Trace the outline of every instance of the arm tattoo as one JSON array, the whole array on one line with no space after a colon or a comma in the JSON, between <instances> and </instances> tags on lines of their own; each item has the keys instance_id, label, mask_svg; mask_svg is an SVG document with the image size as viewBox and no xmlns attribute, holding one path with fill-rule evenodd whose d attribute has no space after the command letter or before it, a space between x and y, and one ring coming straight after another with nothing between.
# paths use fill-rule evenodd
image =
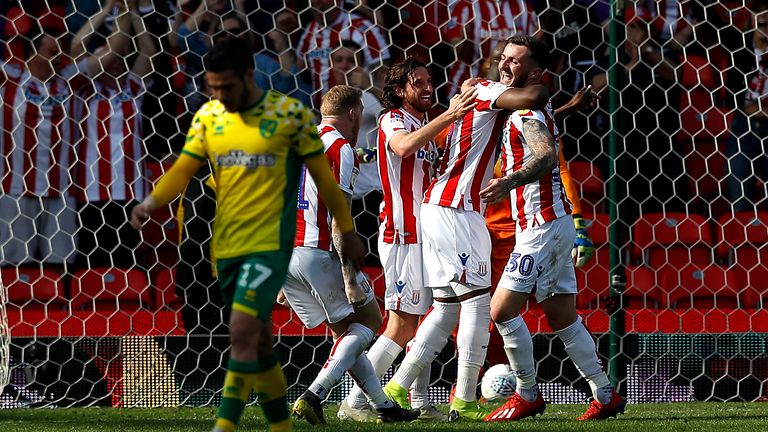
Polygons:
<instances>
[{"instance_id":1,"label":"arm tattoo","mask_svg":"<svg viewBox=\"0 0 768 432\"><path fill-rule=\"evenodd\" d=\"M332 221L332 240L335 247L337 251L341 249L342 241L342 233L338 230L335 218ZM342 273L346 282L355 280L356 272L353 266L348 262L342 262ZM341 192L344 194L348 207L351 208L351 196L345 192Z\"/></svg>"},{"instance_id":2,"label":"arm tattoo","mask_svg":"<svg viewBox=\"0 0 768 432\"><path fill-rule=\"evenodd\" d=\"M545 124L536 120L529 120L523 119L523 125L522 130L523 138L533 153L533 158L518 170L508 175L502 179L505 186L510 191L515 188L532 182L537 180L544 176L549 171L553 169L554 165L557 161L554 138L547 128Z\"/></svg>"}]
</instances>

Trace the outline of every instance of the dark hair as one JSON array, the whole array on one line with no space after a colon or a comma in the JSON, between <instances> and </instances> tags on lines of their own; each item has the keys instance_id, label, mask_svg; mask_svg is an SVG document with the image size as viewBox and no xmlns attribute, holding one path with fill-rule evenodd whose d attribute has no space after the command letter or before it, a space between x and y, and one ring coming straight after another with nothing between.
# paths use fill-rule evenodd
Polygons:
<instances>
[{"instance_id":1,"label":"dark hair","mask_svg":"<svg viewBox=\"0 0 768 432\"><path fill-rule=\"evenodd\" d=\"M255 69L254 62L254 57L249 42L243 38L229 35L216 40L209 52L205 55L204 62L205 70L209 72L223 72L228 70L233 72L240 77L244 76L247 71Z\"/></svg>"},{"instance_id":2,"label":"dark hair","mask_svg":"<svg viewBox=\"0 0 768 432\"><path fill-rule=\"evenodd\" d=\"M405 88L409 78L414 71L419 68L426 68L426 64L413 57L407 57L402 61L393 65L389 70L386 75L382 98L382 104L386 110L402 108L402 98L398 96L395 91L395 87Z\"/></svg>"},{"instance_id":3,"label":"dark hair","mask_svg":"<svg viewBox=\"0 0 768 432\"><path fill-rule=\"evenodd\" d=\"M527 47L530 53L530 57L541 67L546 70L549 66L550 56L550 50L546 43L541 40L528 35L517 34L507 39L507 44L510 44Z\"/></svg>"},{"instance_id":4,"label":"dark hair","mask_svg":"<svg viewBox=\"0 0 768 432\"><path fill-rule=\"evenodd\" d=\"M353 52L358 63L362 59L362 63L357 66L364 67L365 65L365 56L361 45L353 40L349 39L345 39L341 41L340 46L336 49L342 48L346 48Z\"/></svg>"}]
</instances>

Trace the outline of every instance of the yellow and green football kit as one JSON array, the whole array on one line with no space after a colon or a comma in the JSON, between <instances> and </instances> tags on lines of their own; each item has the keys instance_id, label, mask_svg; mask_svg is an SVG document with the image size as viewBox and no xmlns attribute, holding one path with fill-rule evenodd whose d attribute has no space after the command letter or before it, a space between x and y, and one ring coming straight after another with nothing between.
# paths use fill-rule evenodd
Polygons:
<instances>
[{"instance_id":1,"label":"yellow and green football kit","mask_svg":"<svg viewBox=\"0 0 768 432\"><path fill-rule=\"evenodd\" d=\"M211 162L216 186L217 206L212 248L217 259L217 269L225 300L231 301L232 309L266 320L269 316L278 291L283 285L295 234L296 205L301 166L305 158L323 153L323 146L317 133L313 114L296 100L272 91L265 91L263 97L253 106L241 112L229 113L219 101L211 101L202 106L193 119L182 154Z\"/></svg>"}]
</instances>

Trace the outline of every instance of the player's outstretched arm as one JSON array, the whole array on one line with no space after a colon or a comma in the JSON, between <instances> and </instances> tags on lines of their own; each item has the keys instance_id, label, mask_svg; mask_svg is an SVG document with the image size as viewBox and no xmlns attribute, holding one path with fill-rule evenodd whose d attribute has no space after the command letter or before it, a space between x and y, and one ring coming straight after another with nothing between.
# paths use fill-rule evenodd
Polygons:
<instances>
[{"instance_id":1,"label":"player's outstretched arm","mask_svg":"<svg viewBox=\"0 0 768 432\"><path fill-rule=\"evenodd\" d=\"M496 99L494 106L501 109L512 111L522 109L528 109L537 110L545 108L549 100L550 95L548 90L543 84L536 84L518 88L509 88Z\"/></svg>"},{"instance_id":2,"label":"player's outstretched arm","mask_svg":"<svg viewBox=\"0 0 768 432\"><path fill-rule=\"evenodd\" d=\"M188 155L183 152L166 174L162 176L152 193L139 204L134 206L131 216L131 224L136 229L140 229L144 223L157 208L166 205L182 192L183 192L190 180L203 164L203 161Z\"/></svg>"},{"instance_id":3,"label":"player's outstretched arm","mask_svg":"<svg viewBox=\"0 0 768 432\"><path fill-rule=\"evenodd\" d=\"M448 109L426 125L418 130L411 132L401 132L394 135L390 140L389 144L395 154L403 158L409 156L417 151L438 135L442 130L455 121L461 118L468 112L475 108L476 104L475 99L478 92L473 86L452 97Z\"/></svg>"},{"instance_id":4,"label":"player's outstretched arm","mask_svg":"<svg viewBox=\"0 0 768 432\"><path fill-rule=\"evenodd\" d=\"M320 197L332 215L340 233L340 243L336 248L343 263L349 261L356 270L362 267L365 257L365 250L361 241L354 230L354 226L349 208L328 164L327 160L323 154L319 154L306 159L304 162L312 177L317 185Z\"/></svg>"},{"instance_id":5,"label":"player's outstretched arm","mask_svg":"<svg viewBox=\"0 0 768 432\"><path fill-rule=\"evenodd\" d=\"M544 123L538 120L523 118L522 133L533 154L532 158L519 169L502 178L490 180L488 187L480 191L480 196L485 202L494 203L500 202L506 198L512 189L532 182L541 178L555 167L558 161L553 137Z\"/></svg>"},{"instance_id":6,"label":"player's outstretched arm","mask_svg":"<svg viewBox=\"0 0 768 432\"><path fill-rule=\"evenodd\" d=\"M577 91L575 95L564 105L554 110L555 120L560 122L573 113L581 110L588 111L595 108L600 97L597 93L592 90L592 86L589 85Z\"/></svg>"}]
</instances>

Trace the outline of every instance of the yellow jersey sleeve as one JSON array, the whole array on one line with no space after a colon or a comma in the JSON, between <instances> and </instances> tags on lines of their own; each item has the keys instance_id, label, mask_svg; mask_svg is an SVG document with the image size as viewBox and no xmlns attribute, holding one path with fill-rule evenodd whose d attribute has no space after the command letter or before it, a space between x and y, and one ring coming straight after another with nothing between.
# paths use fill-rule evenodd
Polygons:
<instances>
[{"instance_id":1,"label":"yellow jersey sleeve","mask_svg":"<svg viewBox=\"0 0 768 432\"><path fill-rule=\"evenodd\" d=\"M305 158L324 153L324 147L318 133L316 124L314 120L314 114L306 107L299 103L292 107L293 111L291 114L294 118L296 122L296 131L294 136L292 137L296 152L300 157Z\"/></svg>"},{"instance_id":2,"label":"yellow jersey sleeve","mask_svg":"<svg viewBox=\"0 0 768 432\"><path fill-rule=\"evenodd\" d=\"M205 160L208 154L205 137L206 127L205 121L207 116L209 115L209 108L207 103L197 111L194 116L190 127L186 136L186 141L182 150L182 154L186 154L198 160Z\"/></svg>"}]
</instances>

